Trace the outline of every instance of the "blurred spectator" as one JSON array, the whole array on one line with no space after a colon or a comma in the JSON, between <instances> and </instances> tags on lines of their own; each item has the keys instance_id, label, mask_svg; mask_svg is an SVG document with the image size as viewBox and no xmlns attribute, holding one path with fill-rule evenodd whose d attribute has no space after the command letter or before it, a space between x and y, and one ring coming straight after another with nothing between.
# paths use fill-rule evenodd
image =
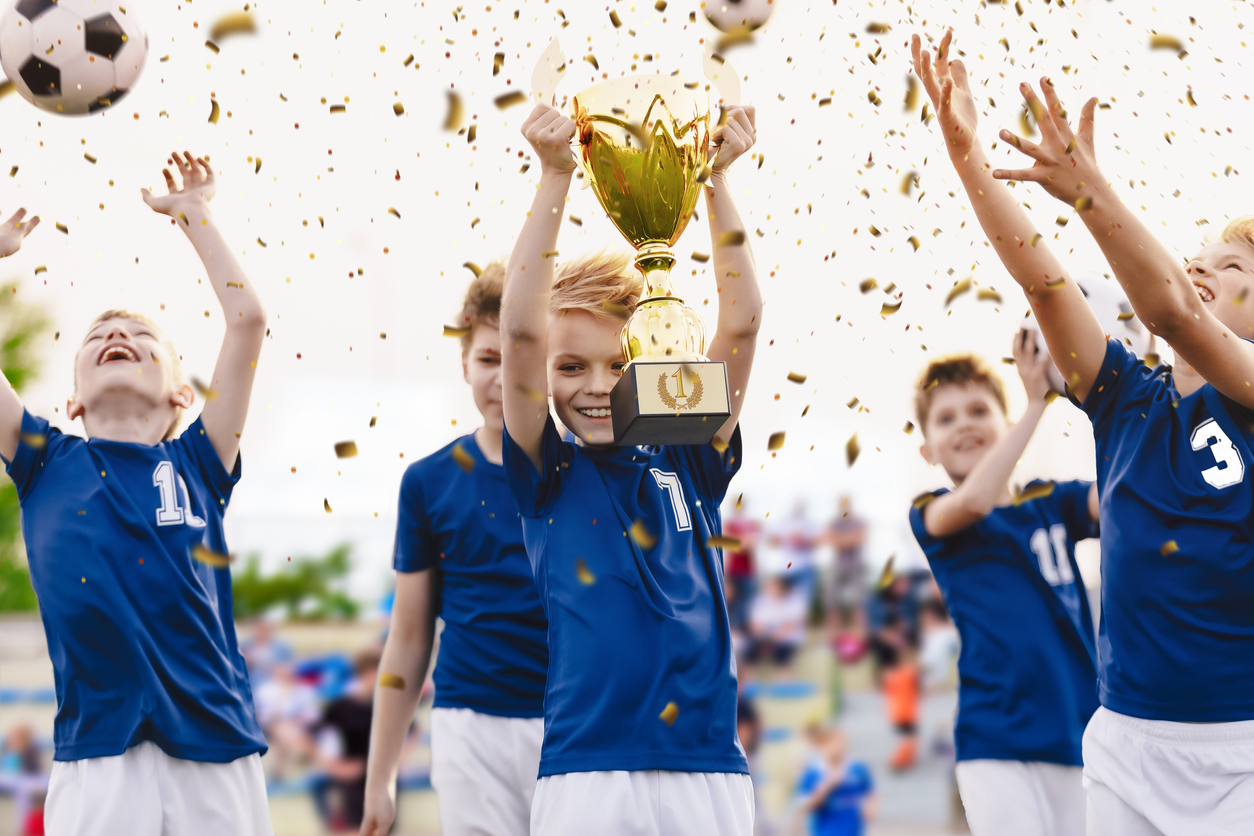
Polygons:
<instances>
[{"instance_id":1,"label":"blurred spectator","mask_svg":"<svg viewBox=\"0 0 1254 836\"><path fill-rule=\"evenodd\" d=\"M49 775L44 767L43 756L35 739L32 727L25 723L18 723L11 728L0 744L0 791L14 796L16 818L22 834L43 834L43 800L47 788Z\"/></svg>"},{"instance_id":2,"label":"blurred spectator","mask_svg":"<svg viewBox=\"0 0 1254 836\"><path fill-rule=\"evenodd\" d=\"M826 726L811 731L811 739L816 751L803 773L798 785L801 808L808 817L810 836L863 836L867 823L874 818L876 805L872 775L866 763L848 760L846 739L842 731L834 727Z\"/></svg>"},{"instance_id":3,"label":"blurred spectator","mask_svg":"<svg viewBox=\"0 0 1254 836\"><path fill-rule=\"evenodd\" d=\"M868 602L868 621L871 634L870 643L877 665L877 676L882 676L884 669L895 664L902 649L906 644L917 645L917 609L913 576L903 574L894 576L886 587L878 591Z\"/></svg>"},{"instance_id":4,"label":"blurred spectator","mask_svg":"<svg viewBox=\"0 0 1254 836\"><path fill-rule=\"evenodd\" d=\"M754 558L754 550L761 531L761 525L746 515L743 496L736 503L732 514L723 525L723 535L740 540L739 548L725 550L724 576L730 618L733 630L745 631L748 618L748 606L755 593L755 577L757 569Z\"/></svg>"},{"instance_id":5,"label":"blurred spectator","mask_svg":"<svg viewBox=\"0 0 1254 836\"><path fill-rule=\"evenodd\" d=\"M808 608L814 594L815 559L814 552L819 539L817 530L807 517L805 501L799 501L794 507L792 515L786 518L767 518L759 541L760 545L758 569L760 574L780 574L796 587Z\"/></svg>"},{"instance_id":6,"label":"blurred spectator","mask_svg":"<svg viewBox=\"0 0 1254 836\"><path fill-rule=\"evenodd\" d=\"M800 589L791 587L783 577L776 575L767 579L752 604L750 611L750 638L748 655L750 662L757 663L769 657L773 663L781 668L781 674L786 678L791 676L790 666L796 651L804 644L807 603Z\"/></svg>"},{"instance_id":7,"label":"blurred spectator","mask_svg":"<svg viewBox=\"0 0 1254 836\"><path fill-rule=\"evenodd\" d=\"M863 550L868 534L866 522L854 512L851 498L846 494L838 501L837 516L829 525L823 539L834 547L835 553L827 599L829 621L833 629L848 629L857 634L865 634L864 607L867 590Z\"/></svg>"},{"instance_id":8,"label":"blurred spectator","mask_svg":"<svg viewBox=\"0 0 1254 836\"><path fill-rule=\"evenodd\" d=\"M760 717L754 703L749 699L742 697L737 702L737 736L745 752L753 785L755 806L754 836L773 836L775 830L768 812L761 799L760 793L762 785L766 782L766 777L761 768L758 751L763 729Z\"/></svg>"},{"instance_id":9,"label":"blurred spectator","mask_svg":"<svg viewBox=\"0 0 1254 836\"><path fill-rule=\"evenodd\" d=\"M263 616L259 616L252 621L252 636L240 646L241 651L244 656L253 690L268 679L276 665L293 661L293 652L288 644L275 636L272 623Z\"/></svg>"},{"instance_id":10,"label":"blurred spectator","mask_svg":"<svg viewBox=\"0 0 1254 836\"><path fill-rule=\"evenodd\" d=\"M257 720L263 731L270 749L263 761L270 779L281 780L287 776L291 761L302 753L309 731L319 718L319 710L316 693L312 687L297 678L294 665L286 661L275 664L269 678L254 691Z\"/></svg>"},{"instance_id":11,"label":"blurred spectator","mask_svg":"<svg viewBox=\"0 0 1254 836\"><path fill-rule=\"evenodd\" d=\"M912 642L905 640L900 643L894 663L883 671L882 684L889 723L901 737L900 743L890 759L890 766L897 771L904 771L914 767L917 757L920 692L919 673L916 650Z\"/></svg>"}]
</instances>

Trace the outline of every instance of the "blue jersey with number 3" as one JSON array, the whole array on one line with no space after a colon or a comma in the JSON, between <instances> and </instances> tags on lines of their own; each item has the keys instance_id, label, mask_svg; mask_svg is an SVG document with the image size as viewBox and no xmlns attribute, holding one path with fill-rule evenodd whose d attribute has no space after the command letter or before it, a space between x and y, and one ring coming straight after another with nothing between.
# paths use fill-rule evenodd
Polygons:
<instances>
[{"instance_id":1,"label":"blue jersey with number 3","mask_svg":"<svg viewBox=\"0 0 1254 836\"><path fill-rule=\"evenodd\" d=\"M17 487L32 584L37 595L54 672L57 707L54 729L56 761L120 755L129 747L150 739L175 758L224 763L268 748L256 721L248 676L235 637L229 571L191 556L198 545L224 555L223 514L241 470L226 471L198 419L178 439L151 445L68 436L27 412L23 418L21 443L7 470Z\"/></svg>"},{"instance_id":2,"label":"blue jersey with number 3","mask_svg":"<svg viewBox=\"0 0 1254 836\"><path fill-rule=\"evenodd\" d=\"M1254 493L1251 476L1254 412L1227 398L1208 383L1187 397L1178 396L1168 367L1148 368L1116 339L1110 339L1101 369L1082 407L1094 424L1101 512L1102 570L1102 617L1098 635L1100 702L1112 711L1138 718L1184 722L1228 722L1254 719Z\"/></svg>"},{"instance_id":3,"label":"blue jersey with number 3","mask_svg":"<svg viewBox=\"0 0 1254 836\"><path fill-rule=\"evenodd\" d=\"M722 455L712 445L592 449L563 441L550 417L543 433L541 471L505 432L504 460L508 478L522 514L525 543L549 625L549 664L545 698L545 732L539 776L576 772L660 770L748 774L746 759L736 735L736 677L719 551L704 544L720 530L719 506L740 463L739 429Z\"/></svg>"}]
</instances>

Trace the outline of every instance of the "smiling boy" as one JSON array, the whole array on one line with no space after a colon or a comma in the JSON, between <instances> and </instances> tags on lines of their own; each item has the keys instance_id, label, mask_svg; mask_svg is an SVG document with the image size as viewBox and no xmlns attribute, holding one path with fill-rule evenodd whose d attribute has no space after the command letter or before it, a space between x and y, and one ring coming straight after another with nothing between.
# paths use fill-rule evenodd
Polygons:
<instances>
[{"instance_id":1,"label":"smiling boy","mask_svg":"<svg viewBox=\"0 0 1254 836\"><path fill-rule=\"evenodd\" d=\"M84 836L234 833L261 836L272 833L260 758L267 746L255 719L250 684L235 633L222 518L240 473L239 444L265 328L263 306L207 210L216 183L207 161L175 153L182 186L165 170L168 196L142 195L151 208L174 219L200 257L223 310L227 330L201 416L176 438L181 415L196 397L181 375L178 353L152 322L137 314L111 309L93 321L75 359L75 392L66 415L82 420L88 439L66 435L28 412L11 386L0 387L0 450L18 491L32 584L38 598L56 682L55 752L47 802L47 832L52 836Z\"/></svg>"},{"instance_id":2,"label":"smiling boy","mask_svg":"<svg viewBox=\"0 0 1254 836\"><path fill-rule=\"evenodd\" d=\"M618 312L635 308L643 282L625 255L603 254L571 259L553 274L557 235L575 164L570 142L576 127L555 108L540 105L522 127L541 164L540 186L509 262L502 311L505 466L521 514L528 554L549 622L549 663L545 699L545 732L530 830L536 836L582 836L589 833L615 833L750 836L753 819L753 791L743 750L736 737L736 675L719 552L706 542L720 530L719 506L742 459L738 421L751 368L762 306L751 252L743 242L742 225L731 199L725 169L754 144L753 108L734 108L715 138L721 141L705 191L712 240L738 239L739 243L715 247L714 270L720 292L718 327L708 357L726 362L732 415L718 431L715 444L659 447L615 447L609 396L624 367ZM578 441L564 443L546 406L550 394L558 418Z\"/></svg>"}]
</instances>

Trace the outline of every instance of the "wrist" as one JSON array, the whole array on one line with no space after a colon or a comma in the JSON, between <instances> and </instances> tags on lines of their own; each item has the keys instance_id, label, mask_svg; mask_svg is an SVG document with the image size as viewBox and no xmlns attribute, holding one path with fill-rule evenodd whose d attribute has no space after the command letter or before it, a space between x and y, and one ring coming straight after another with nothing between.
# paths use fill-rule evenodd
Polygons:
<instances>
[{"instance_id":1,"label":"wrist","mask_svg":"<svg viewBox=\"0 0 1254 836\"><path fill-rule=\"evenodd\" d=\"M541 174L541 182L558 183L565 183L568 187L574 173L575 167L568 170L554 170L542 167Z\"/></svg>"},{"instance_id":2,"label":"wrist","mask_svg":"<svg viewBox=\"0 0 1254 836\"><path fill-rule=\"evenodd\" d=\"M977 142L964 151L948 146L951 163L961 176L965 176L971 173L982 173L988 171L991 166L984 150Z\"/></svg>"}]
</instances>

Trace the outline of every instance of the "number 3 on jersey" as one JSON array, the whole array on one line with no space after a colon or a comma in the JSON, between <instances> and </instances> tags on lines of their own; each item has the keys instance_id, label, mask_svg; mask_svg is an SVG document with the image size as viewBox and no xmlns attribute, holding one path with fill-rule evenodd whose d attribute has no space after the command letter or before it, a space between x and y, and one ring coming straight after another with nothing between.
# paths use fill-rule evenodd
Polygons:
<instances>
[{"instance_id":1,"label":"number 3 on jersey","mask_svg":"<svg viewBox=\"0 0 1254 836\"><path fill-rule=\"evenodd\" d=\"M1219 490L1241 483L1244 477L1245 465L1240 453L1231 440L1212 417L1196 427L1191 436L1192 450L1199 451L1209 448L1216 462L1215 466L1203 470L1201 474L1206 482Z\"/></svg>"},{"instance_id":2,"label":"number 3 on jersey","mask_svg":"<svg viewBox=\"0 0 1254 836\"><path fill-rule=\"evenodd\" d=\"M161 526L186 524L197 528L206 527L206 522L193 513L187 486L181 475L176 473L171 462L162 460L156 467L153 474L153 485L158 488L161 503L156 512L157 525ZM180 507L176 487L181 490L184 507Z\"/></svg>"}]
</instances>

